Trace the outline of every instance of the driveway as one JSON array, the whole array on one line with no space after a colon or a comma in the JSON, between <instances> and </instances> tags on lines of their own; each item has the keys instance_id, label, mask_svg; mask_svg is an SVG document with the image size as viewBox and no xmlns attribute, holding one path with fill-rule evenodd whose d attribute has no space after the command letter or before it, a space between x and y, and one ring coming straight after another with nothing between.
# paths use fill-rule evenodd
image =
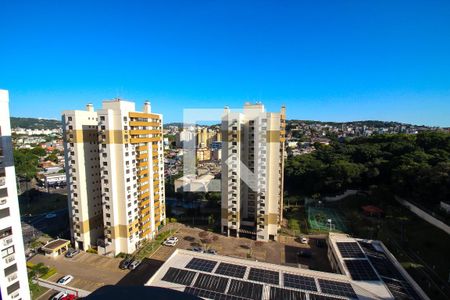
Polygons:
<instances>
[{"instance_id":1,"label":"driveway","mask_svg":"<svg viewBox=\"0 0 450 300\"><path fill-rule=\"evenodd\" d=\"M58 273L49 278L49 280L55 282L61 277L69 274L74 276L74 280L69 285L69 286L91 291L93 291L102 286L107 285L113 285L119 282L123 277L130 272L127 270L122 270L117 267L122 259L116 258L111 258L83 252L82 252L73 258L66 258L62 256L54 258L44 256L39 254L30 259L33 264L42 263L48 266L56 268L57 272Z\"/></svg>"}]
</instances>

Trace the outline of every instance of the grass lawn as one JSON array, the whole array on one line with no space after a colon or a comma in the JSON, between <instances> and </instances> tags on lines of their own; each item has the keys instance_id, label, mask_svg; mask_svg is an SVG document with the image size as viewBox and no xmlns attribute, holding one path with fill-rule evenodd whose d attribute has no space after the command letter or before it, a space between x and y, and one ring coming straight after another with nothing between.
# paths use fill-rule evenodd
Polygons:
<instances>
[{"instance_id":1,"label":"grass lawn","mask_svg":"<svg viewBox=\"0 0 450 300\"><path fill-rule=\"evenodd\" d=\"M29 282L30 291L31 297L32 299L36 299L38 298L46 292L48 291L48 289L40 286L36 283Z\"/></svg>"},{"instance_id":2,"label":"grass lawn","mask_svg":"<svg viewBox=\"0 0 450 300\"><path fill-rule=\"evenodd\" d=\"M299 207L292 207L285 211L284 216L284 218L288 220L288 228L291 232L294 235L307 234L308 232L307 220L305 210L303 206Z\"/></svg>"}]
</instances>

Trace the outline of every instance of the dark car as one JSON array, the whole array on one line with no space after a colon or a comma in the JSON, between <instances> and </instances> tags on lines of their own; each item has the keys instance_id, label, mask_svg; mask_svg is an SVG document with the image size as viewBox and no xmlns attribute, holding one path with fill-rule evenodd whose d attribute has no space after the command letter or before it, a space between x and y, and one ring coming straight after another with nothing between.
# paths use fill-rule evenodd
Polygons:
<instances>
[{"instance_id":1,"label":"dark car","mask_svg":"<svg viewBox=\"0 0 450 300\"><path fill-rule=\"evenodd\" d=\"M70 249L65 253L65 257L70 258L74 257L75 256L80 253L80 250L78 249Z\"/></svg>"},{"instance_id":2,"label":"dark car","mask_svg":"<svg viewBox=\"0 0 450 300\"><path fill-rule=\"evenodd\" d=\"M121 269L128 269L130 264L131 264L133 260L131 257L127 257L129 258L126 258L120 262L119 267Z\"/></svg>"}]
</instances>

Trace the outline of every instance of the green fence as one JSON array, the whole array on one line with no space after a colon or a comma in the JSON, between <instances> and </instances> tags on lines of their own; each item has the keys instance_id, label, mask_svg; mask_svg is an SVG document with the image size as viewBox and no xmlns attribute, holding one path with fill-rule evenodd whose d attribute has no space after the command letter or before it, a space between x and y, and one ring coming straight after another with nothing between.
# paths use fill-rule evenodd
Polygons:
<instances>
[{"instance_id":1,"label":"green fence","mask_svg":"<svg viewBox=\"0 0 450 300\"><path fill-rule=\"evenodd\" d=\"M329 231L346 232L347 230L342 219L338 213L333 210L335 209L320 207L307 207L308 220L309 226L311 230L324 231ZM328 221L331 220L331 222Z\"/></svg>"}]
</instances>

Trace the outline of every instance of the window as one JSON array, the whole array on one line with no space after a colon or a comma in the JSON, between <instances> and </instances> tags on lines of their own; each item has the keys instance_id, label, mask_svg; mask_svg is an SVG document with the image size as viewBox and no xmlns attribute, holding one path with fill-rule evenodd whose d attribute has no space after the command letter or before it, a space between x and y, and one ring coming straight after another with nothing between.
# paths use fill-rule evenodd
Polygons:
<instances>
[{"instance_id":1,"label":"window","mask_svg":"<svg viewBox=\"0 0 450 300\"><path fill-rule=\"evenodd\" d=\"M5 276L8 276L12 274L17 271L17 266L18 265L14 264L8 267L4 270Z\"/></svg>"},{"instance_id":2,"label":"window","mask_svg":"<svg viewBox=\"0 0 450 300\"><path fill-rule=\"evenodd\" d=\"M2 251L2 258L3 258L14 253L15 253L15 249L14 246L11 246L3 250Z\"/></svg>"},{"instance_id":3,"label":"window","mask_svg":"<svg viewBox=\"0 0 450 300\"><path fill-rule=\"evenodd\" d=\"M72 117L68 117L68 121L72 121Z\"/></svg>"},{"instance_id":4,"label":"window","mask_svg":"<svg viewBox=\"0 0 450 300\"><path fill-rule=\"evenodd\" d=\"M100 119L101 121L105 121L105 117L103 116L101 116Z\"/></svg>"},{"instance_id":5,"label":"window","mask_svg":"<svg viewBox=\"0 0 450 300\"><path fill-rule=\"evenodd\" d=\"M0 212L0 219L3 218L8 217L10 215L10 211L9 208L4 208L6 209L1 209Z\"/></svg>"},{"instance_id":6,"label":"window","mask_svg":"<svg viewBox=\"0 0 450 300\"><path fill-rule=\"evenodd\" d=\"M7 287L7 294L9 295L16 291L20 288L20 286L19 282L17 282Z\"/></svg>"}]
</instances>

